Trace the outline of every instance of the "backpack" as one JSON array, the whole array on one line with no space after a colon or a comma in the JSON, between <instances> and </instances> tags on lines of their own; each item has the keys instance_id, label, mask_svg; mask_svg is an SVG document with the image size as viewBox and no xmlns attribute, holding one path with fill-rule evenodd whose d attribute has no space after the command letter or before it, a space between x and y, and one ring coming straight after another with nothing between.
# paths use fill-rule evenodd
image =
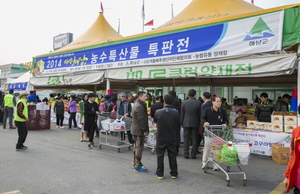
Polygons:
<instances>
[{"instance_id":1,"label":"backpack","mask_svg":"<svg viewBox=\"0 0 300 194\"><path fill-rule=\"evenodd\" d=\"M106 112L111 112L111 113L110 114L111 119L112 118L116 118L117 113L115 112L113 112L111 111L114 111L114 110L116 107L118 105L111 102L110 105L109 107L108 105L108 111ZM112 107L112 109L110 110L109 111L110 107Z\"/></svg>"}]
</instances>

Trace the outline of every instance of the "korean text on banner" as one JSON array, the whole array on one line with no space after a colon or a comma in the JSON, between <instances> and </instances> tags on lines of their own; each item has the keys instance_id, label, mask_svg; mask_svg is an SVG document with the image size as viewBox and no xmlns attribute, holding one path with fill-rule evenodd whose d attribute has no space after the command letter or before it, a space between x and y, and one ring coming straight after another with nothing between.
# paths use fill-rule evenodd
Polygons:
<instances>
[{"instance_id":1,"label":"korean text on banner","mask_svg":"<svg viewBox=\"0 0 300 194\"><path fill-rule=\"evenodd\" d=\"M182 62L195 60L210 59L271 51L276 50L281 50L282 35L283 11L270 13L220 24L163 35L107 46L68 53L36 58L35 67L38 73L48 74L55 73L63 73L77 71L100 69L107 69L134 66L141 66L163 64L170 60L182 57Z\"/></svg>"}]
</instances>

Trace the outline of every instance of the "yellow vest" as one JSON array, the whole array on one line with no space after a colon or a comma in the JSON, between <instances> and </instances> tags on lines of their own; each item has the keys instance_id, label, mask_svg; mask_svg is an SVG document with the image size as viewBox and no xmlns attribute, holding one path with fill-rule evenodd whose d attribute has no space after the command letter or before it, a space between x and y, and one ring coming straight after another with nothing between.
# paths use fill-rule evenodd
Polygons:
<instances>
[{"instance_id":1,"label":"yellow vest","mask_svg":"<svg viewBox=\"0 0 300 194\"><path fill-rule=\"evenodd\" d=\"M6 94L8 95L5 95L4 100L4 104L5 102L4 106L7 107L14 107L14 105L13 101L14 95L10 94Z\"/></svg>"},{"instance_id":2,"label":"yellow vest","mask_svg":"<svg viewBox=\"0 0 300 194\"><path fill-rule=\"evenodd\" d=\"M24 108L22 112L25 117L28 118L28 108L26 102L27 104L27 100L23 98L22 98L18 101L17 106L18 106L19 103L22 102L24 106ZM15 110L14 116L14 120L20 122L26 122L26 121L25 119L18 116L17 112L17 108Z\"/></svg>"}]
</instances>

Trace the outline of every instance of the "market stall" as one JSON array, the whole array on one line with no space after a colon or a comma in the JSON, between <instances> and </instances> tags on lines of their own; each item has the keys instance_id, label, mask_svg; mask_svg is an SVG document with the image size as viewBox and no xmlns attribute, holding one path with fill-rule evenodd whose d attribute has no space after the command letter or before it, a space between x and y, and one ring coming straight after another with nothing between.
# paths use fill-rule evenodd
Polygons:
<instances>
[{"instance_id":1,"label":"market stall","mask_svg":"<svg viewBox=\"0 0 300 194\"><path fill-rule=\"evenodd\" d=\"M27 72L25 73L19 77L7 83L7 88L8 90L13 89L15 91L21 91L19 92L23 91L23 92L31 90L31 85L29 83L31 76L30 72Z\"/></svg>"}]
</instances>

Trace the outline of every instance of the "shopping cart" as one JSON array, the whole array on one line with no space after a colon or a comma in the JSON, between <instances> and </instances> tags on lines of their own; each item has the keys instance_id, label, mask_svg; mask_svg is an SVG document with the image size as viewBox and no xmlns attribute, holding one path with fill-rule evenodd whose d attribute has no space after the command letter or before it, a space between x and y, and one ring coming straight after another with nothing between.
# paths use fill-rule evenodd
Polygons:
<instances>
[{"instance_id":1,"label":"shopping cart","mask_svg":"<svg viewBox=\"0 0 300 194\"><path fill-rule=\"evenodd\" d=\"M110 116L110 113L102 113L98 115L99 129L100 133L99 134L99 148L100 150L102 145L103 145L112 147L117 148L119 153L120 153L120 149L123 148L128 147L128 150L130 150L132 146L132 144L126 143L127 142L121 140L121 132L125 132L129 130L130 130L131 126L131 122L130 118L125 118L124 116L124 119L125 125L118 129L114 129L113 124L116 121L120 121L120 123L123 119L123 118L117 119L113 117ZM111 140L112 138L108 138L110 134L112 134L113 133L117 136L117 140L115 144L113 143L109 143L109 139ZM130 128L127 127L129 127L130 125ZM104 133L104 138L103 136Z\"/></svg>"},{"instance_id":2,"label":"shopping cart","mask_svg":"<svg viewBox=\"0 0 300 194\"><path fill-rule=\"evenodd\" d=\"M148 120L149 130L149 134L147 136L147 141L145 142L145 146L150 149L151 149L150 153L153 154L155 154L156 150L156 139L157 131L156 122L155 124L152 118L149 118Z\"/></svg>"},{"instance_id":3,"label":"shopping cart","mask_svg":"<svg viewBox=\"0 0 300 194\"><path fill-rule=\"evenodd\" d=\"M203 172L207 173L209 163L212 163L214 168L219 169L226 175L227 186L231 185L230 184L230 179L229 175L243 175L243 185L246 186L247 180L246 174L240 166L241 165L247 165L249 160L250 152L250 148L251 144L247 143L247 140L242 142L234 143L226 140L223 136L223 129L222 125L212 125L205 128L205 134L204 132L205 141L205 145L203 155L208 157L202 157L205 164L203 167ZM230 172L232 166L235 166L240 170L235 172ZM227 167L222 168L221 163Z\"/></svg>"}]
</instances>

